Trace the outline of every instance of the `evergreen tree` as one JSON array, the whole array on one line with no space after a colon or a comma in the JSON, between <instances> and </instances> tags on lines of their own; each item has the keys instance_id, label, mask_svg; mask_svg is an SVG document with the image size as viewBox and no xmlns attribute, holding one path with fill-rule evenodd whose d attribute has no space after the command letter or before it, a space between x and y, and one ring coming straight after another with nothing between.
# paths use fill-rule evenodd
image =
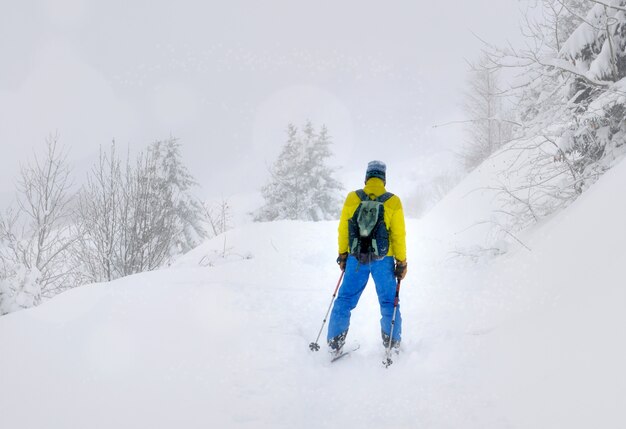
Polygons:
<instances>
[{"instance_id":1,"label":"evergreen tree","mask_svg":"<svg viewBox=\"0 0 626 429\"><path fill-rule=\"evenodd\" d=\"M326 125L322 126L320 132L316 135L310 122L308 122L304 129L305 135L310 139L310 143L306 145L307 149L309 180L310 189L317 190L321 192L314 192L310 194L311 199L310 210L308 214L309 218L316 221L322 220L333 219L337 217L341 202L337 195L339 191L343 189L339 181L334 178L332 169L327 165L326 160L333 156L330 148L331 142Z\"/></svg>"},{"instance_id":2,"label":"evergreen tree","mask_svg":"<svg viewBox=\"0 0 626 429\"><path fill-rule=\"evenodd\" d=\"M316 221L336 218L339 213L339 207L340 201L338 193L342 188L338 181L333 178L332 170L327 164L328 159L333 155L330 149L331 140L324 125L318 134L311 123L306 123L301 136L298 130L293 124L289 124L287 130L287 140L277 160L270 169L271 179L261 190L266 204L259 209L255 217L255 221L270 221L283 219Z\"/></svg>"},{"instance_id":3,"label":"evergreen tree","mask_svg":"<svg viewBox=\"0 0 626 429\"><path fill-rule=\"evenodd\" d=\"M158 165L160 194L166 196L174 219L174 239L172 252L177 253L186 252L198 245L208 235L202 225L203 216L203 206L191 195L191 190L198 185L182 161L182 156L180 152L180 144L177 139L171 138L164 141L158 141L152 144L149 149L149 157L153 157Z\"/></svg>"}]
</instances>

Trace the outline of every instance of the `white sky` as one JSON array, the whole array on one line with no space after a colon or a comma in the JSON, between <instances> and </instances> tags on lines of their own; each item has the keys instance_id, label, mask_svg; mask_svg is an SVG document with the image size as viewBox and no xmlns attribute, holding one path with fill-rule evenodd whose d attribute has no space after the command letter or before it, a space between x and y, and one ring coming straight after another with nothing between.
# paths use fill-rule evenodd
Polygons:
<instances>
[{"instance_id":1,"label":"white sky","mask_svg":"<svg viewBox=\"0 0 626 429\"><path fill-rule=\"evenodd\" d=\"M326 124L335 141L336 165L349 169L364 167L366 160L380 158L393 167L394 161L450 153L462 140L460 127L432 128L433 124L461 118L460 102L466 74L465 58L475 59L481 44L471 35L472 31L497 44L518 37L518 0L473 0L372 2L359 0L339 1L123 1L53 0L4 2L0 14L0 193L11 190L21 162L42 147L46 135L56 132L69 148L80 178L93 161L99 145L114 140L134 148L171 135L181 138L189 168L202 184L204 196L258 189L266 178L266 169L282 146L287 122L301 124L307 119Z\"/></svg>"}]
</instances>

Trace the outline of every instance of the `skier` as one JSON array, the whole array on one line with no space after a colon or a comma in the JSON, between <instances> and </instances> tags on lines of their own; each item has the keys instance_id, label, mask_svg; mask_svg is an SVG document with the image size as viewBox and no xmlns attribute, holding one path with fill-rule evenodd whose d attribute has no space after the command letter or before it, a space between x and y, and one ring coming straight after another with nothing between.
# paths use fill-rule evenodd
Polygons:
<instances>
[{"instance_id":1,"label":"skier","mask_svg":"<svg viewBox=\"0 0 626 429\"><path fill-rule=\"evenodd\" d=\"M346 198L342 211L338 231L339 255L336 262L345 274L330 317L327 339L331 353L336 356L341 355L349 327L351 311L355 308L371 274L374 280L381 311L381 335L386 349L391 339L391 347L397 352L400 346L402 320L398 306L393 333L390 332L396 291L396 280L401 281L407 273L405 229L404 215L400 198L386 191L386 165L380 161L372 161L368 163L365 178L365 187L361 190L350 192Z\"/></svg>"}]
</instances>

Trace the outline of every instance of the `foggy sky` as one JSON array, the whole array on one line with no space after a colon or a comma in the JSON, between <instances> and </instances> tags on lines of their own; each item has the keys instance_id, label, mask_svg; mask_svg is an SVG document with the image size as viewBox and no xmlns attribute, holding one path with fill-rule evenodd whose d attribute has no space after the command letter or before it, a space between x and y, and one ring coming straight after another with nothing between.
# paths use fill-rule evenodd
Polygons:
<instances>
[{"instance_id":1,"label":"foggy sky","mask_svg":"<svg viewBox=\"0 0 626 429\"><path fill-rule=\"evenodd\" d=\"M465 84L466 62L476 58L481 44L470 32L497 43L518 37L517 0L451 0L443 2L291 1L250 1L204 2L45 0L37 1L3 2L0 23L0 194L11 190L21 162L42 147L47 134L58 133L61 142L71 149L71 159L80 177L94 161L99 145L115 140L124 147L139 148L155 140L175 136L181 140L188 165L203 186L204 196L259 189L284 140L287 123L303 124L308 118L316 125L326 124L335 143L335 164L345 170L359 168L369 159L380 158L392 166L396 160L423 159L434 154L449 156L463 139L460 127L431 128L435 124L462 118L460 92ZM427 168L418 161L414 168Z\"/></svg>"}]
</instances>

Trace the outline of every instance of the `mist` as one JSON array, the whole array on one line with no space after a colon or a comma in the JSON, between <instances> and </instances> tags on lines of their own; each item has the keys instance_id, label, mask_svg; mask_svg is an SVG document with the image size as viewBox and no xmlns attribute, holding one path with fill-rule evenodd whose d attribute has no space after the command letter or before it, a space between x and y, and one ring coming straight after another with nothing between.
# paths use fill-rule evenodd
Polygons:
<instances>
[{"instance_id":1,"label":"mist","mask_svg":"<svg viewBox=\"0 0 626 429\"><path fill-rule=\"evenodd\" d=\"M137 151L154 141L174 137L180 139L188 166L201 185L201 197L257 190L268 176L268 169L284 142L287 123L326 125L333 140L334 164L341 171L362 170L369 159L383 158L393 171L396 161L414 159L415 169L427 169L431 155L453 166L454 153L463 137L459 127L431 127L462 117L459 105L467 67L465 60L482 47L475 33L488 40L516 35L517 1L489 2L447 1L445 5L405 3L382 9L374 2L324 2L313 4L286 2L180 2L174 5L163 2L105 2L66 0L62 1L34 1L6 4L0 20L0 149L0 193L11 193L21 164L43 148L46 136L57 133L60 143L69 148L78 183L97 156L99 146L115 141L122 147Z\"/></svg>"},{"instance_id":2,"label":"mist","mask_svg":"<svg viewBox=\"0 0 626 429\"><path fill-rule=\"evenodd\" d=\"M0 16L0 420L6 428L352 428L411 427L480 429L625 427L626 371L624 260L626 256L626 0L488 0L431 2L159 1L29 0L3 4Z\"/></svg>"}]
</instances>

